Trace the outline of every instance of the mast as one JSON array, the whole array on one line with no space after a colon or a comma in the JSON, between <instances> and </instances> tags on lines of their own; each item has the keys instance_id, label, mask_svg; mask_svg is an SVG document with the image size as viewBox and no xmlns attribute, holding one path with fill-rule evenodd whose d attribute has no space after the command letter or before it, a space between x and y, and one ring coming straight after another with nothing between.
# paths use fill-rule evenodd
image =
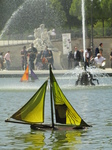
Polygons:
<instances>
[{"instance_id":1,"label":"mast","mask_svg":"<svg viewBox=\"0 0 112 150\"><path fill-rule=\"evenodd\" d=\"M52 91L51 78L51 63L49 67L50 69L49 68L50 72L50 94L51 106L51 118L52 124L52 128L54 128L54 123L53 110L53 104L52 95Z\"/></svg>"}]
</instances>

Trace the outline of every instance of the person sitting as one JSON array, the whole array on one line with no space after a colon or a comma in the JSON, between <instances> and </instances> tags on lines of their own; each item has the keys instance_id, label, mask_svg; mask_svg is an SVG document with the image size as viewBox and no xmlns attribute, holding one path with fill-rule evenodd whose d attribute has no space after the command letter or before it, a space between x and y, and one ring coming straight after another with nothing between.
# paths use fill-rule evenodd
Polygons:
<instances>
[{"instance_id":1,"label":"person sitting","mask_svg":"<svg viewBox=\"0 0 112 150\"><path fill-rule=\"evenodd\" d=\"M98 56L94 58L94 62L96 66L96 67L100 68L105 69L106 59L102 56L101 55L99 52L97 55Z\"/></svg>"}]
</instances>

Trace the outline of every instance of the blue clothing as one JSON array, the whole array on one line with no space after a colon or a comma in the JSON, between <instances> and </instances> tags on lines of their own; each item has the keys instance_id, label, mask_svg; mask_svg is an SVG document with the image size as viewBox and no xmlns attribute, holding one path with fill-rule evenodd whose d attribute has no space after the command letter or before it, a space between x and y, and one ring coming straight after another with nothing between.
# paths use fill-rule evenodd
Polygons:
<instances>
[{"instance_id":1,"label":"blue clothing","mask_svg":"<svg viewBox=\"0 0 112 150\"><path fill-rule=\"evenodd\" d=\"M49 57L49 50L44 50L43 53L43 57Z\"/></svg>"},{"instance_id":2,"label":"blue clothing","mask_svg":"<svg viewBox=\"0 0 112 150\"><path fill-rule=\"evenodd\" d=\"M99 49L98 46L95 50L95 57L97 57L98 52L99 54Z\"/></svg>"}]
</instances>

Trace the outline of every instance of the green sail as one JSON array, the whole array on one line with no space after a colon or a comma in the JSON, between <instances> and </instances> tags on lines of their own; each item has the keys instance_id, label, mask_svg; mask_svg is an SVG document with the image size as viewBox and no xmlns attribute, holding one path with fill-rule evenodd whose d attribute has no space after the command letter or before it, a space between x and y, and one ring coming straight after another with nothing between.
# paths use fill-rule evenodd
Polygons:
<instances>
[{"instance_id":1,"label":"green sail","mask_svg":"<svg viewBox=\"0 0 112 150\"><path fill-rule=\"evenodd\" d=\"M82 127L83 125L83 127L90 126L85 122L83 120L78 114L69 102L61 90L50 68L50 78L51 76L50 80L53 92L54 103L55 109L56 122L59 123L71 125L80 126Z\"/></svg>"},{"instance_id":2,"label":"green sail","mask_svg":"<svg viewBox=\"0 0 112 150\"><path fill-rule=\"evenodd\" d=\"M32 124L35 123L40 123L44 122L44 105L46 90L48 81L45 81L44 83L39 89L26 104L19 110L14 114L11 117L11 118L22 121L27 122Z\"/></svg>"}]
</instances>

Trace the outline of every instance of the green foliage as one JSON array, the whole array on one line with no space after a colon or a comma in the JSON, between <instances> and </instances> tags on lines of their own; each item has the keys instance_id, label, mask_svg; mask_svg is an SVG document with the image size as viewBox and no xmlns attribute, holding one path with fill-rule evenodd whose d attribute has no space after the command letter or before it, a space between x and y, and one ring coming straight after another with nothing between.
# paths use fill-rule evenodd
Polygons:
<instances>
[{"instance_id":1,"label":"green foliage","mask_svg":"<svg viewBox=\"0 0 112 150\"><path fill-rule=\"evenodd\" d=\"M53 8L55 9L53 10L56 10L59 14L63 16L64 24L63 28L64 27L68 27L70 29L75 26L77 26L81 25L81 21L76 17L78 16L74 16L70 14L70 10L72 2L72 0L50 0Z\"/></svg>"},{"instance_id":2,"label":"green foliage","mask_svg":"<svg viewBox=\"0 0 112 150\"><path fill-rule=\"evenodd\" d=\"M24 1L25 0L0 0L0 30L2 30L5 24L12 14Z\"/></svg>"},{"instance_id":3,"label":"green foliage","mask_svg":"<svg viewBox=\"0 0 112 150\"><path fill-rule=\"evenodd\" d=\"M70 14L70 15L75 16L77 16L80 21L81 17L81 1L79 0L73 0L73 1L71 5L70 12L69 10Z\"/></svg>"},{"instance_id":4,"label":"green foliage","mask_svg":"<svg viewBox=\"0 0 112 150\"><path fill-rule=\"evenodd\" d=\"M19 33L23 33L27 31L29 31L29 34L33 34L34 29L39 27L41 23L42 24L45 24L45 27L49 29L56 28L58 27L59 29L63 24L64 20L63 18L64 10L62 14L62 15L54 9L53 8L49 0L25 0L20 7L19 7L11 14L10 18L5 26L5 30L8 30L8 34Z\"/></svg>"},{"instance_id":5,"label":"green foliage","mask_svg":"<svg viewBox=\"0 0 112 150\"><path fill-rule=\"evenodd\" d=\"M51 6L50 4L51 8L55 11L54 12L58 14L58 16L62 16L59 18L62 18L65 23L67 20L65 12L63 9L63 6L62 6L60 1L58 0L50 0L51 4Z\"/></svg>"}]
</instances>

